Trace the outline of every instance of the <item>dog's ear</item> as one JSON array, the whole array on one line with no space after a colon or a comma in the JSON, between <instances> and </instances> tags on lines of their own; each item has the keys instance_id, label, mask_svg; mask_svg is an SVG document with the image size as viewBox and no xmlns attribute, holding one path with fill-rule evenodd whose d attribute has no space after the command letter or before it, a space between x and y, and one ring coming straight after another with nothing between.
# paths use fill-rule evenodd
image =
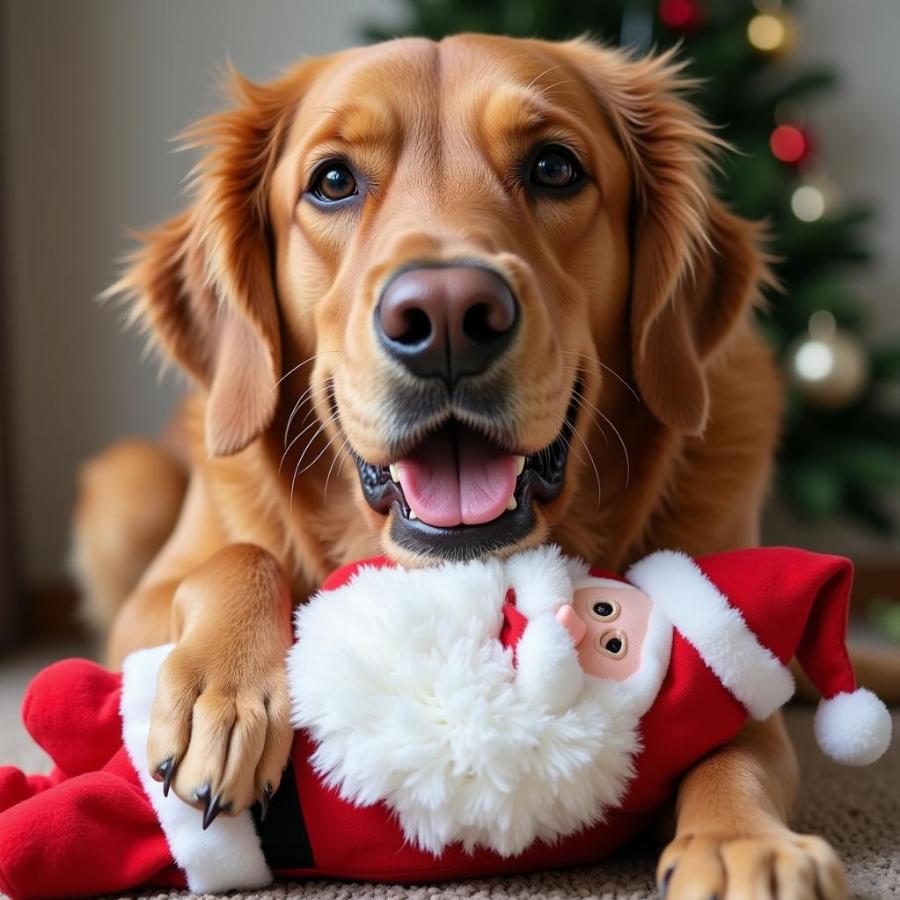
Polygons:
<instances>
[{"instance_id":1,"label":"dog's ear","mask_svg":"<svg viewBox=\"0 0 900 900\"><path fill-rule=\"evenodd\" d=\"M212 457L237 453L255 439L270 423L277 404L281 354L279 323L272 269L267 212L269 182L288 126L318 61L311 59L274 82L258 86L231 72L234 108L204 119L186 133L186 145L206 151L193 173L193 206L156 230L140 236L143 244L130 260L128 270L110 292L126 294L134 299L133 316L146 326L163 351L208 391L205 429L207 449Z\"/></svg>"},{"instance_id":2,"label":"dog's ear","mask_svg":"<svg viewBox=\"0 0 900 900\"><path fill-rule=\"evenodd\" d=\"M709 175L713 154L724 145L681 94L693 84L681 75L683 65L673 62L673 52L636 60L624 52L597 46L583 39L564 45L601 106L627 158L633 177L633 236L630 322L633 368L643 398L654 415L663 423L684 433L701 434L710 411L706 363L758 297L759 284L769 277L763 255L758 248L759 227L730 213L714 195Z\"/></svg>"}]
</instances>

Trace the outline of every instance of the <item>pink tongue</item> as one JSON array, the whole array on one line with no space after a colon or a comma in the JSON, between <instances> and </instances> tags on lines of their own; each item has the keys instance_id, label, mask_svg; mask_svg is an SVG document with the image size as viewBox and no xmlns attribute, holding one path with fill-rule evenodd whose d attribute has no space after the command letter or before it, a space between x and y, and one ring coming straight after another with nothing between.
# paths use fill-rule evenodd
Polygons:
<instances>
[{"instance_id":1,"label":"pink tongue","mask_svg":"<svg viewBox=\"0 0 900 900\"><path fill-rule=\"evenodd\" d=\"M457 429L455 442L449 429L442 429L417 448L414 456L399 461L400 483L409 506L424 523L440 527L450 527L462 524L474 525L492 521L505 510L514 491L516 478L516 463L513 455L503 454L485 438L467 429Z\"/></svg>"}]
</instances>

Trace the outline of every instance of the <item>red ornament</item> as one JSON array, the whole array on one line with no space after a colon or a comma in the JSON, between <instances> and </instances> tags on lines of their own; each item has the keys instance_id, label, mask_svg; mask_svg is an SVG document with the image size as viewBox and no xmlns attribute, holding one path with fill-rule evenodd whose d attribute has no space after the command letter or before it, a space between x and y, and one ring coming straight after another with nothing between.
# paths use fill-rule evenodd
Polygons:
<instances>
[{"instance_id":1,"label":"red ornament","mask_svg":"<svg viewBox=\"0 0 900 900\"><path fill-rule=\"evenodd\" d=\"M780 161L789 164L796 164L808 158L812 149L811 141L808 134L795 125L784 124L776 127L770 135L770 147L773 154Z\"/></svg>"},{"instance_id":2,"label":"red ornament","mask_svg":"<svg viewBox=\"0 0 900 900\"><path fill-rule=\"evenodd\" d=\"M698 27L704 21L704 10L696 0L660 0L658 7L658 15L663 24L671 29L686 31Z\"/></svg>"}]
</instances>

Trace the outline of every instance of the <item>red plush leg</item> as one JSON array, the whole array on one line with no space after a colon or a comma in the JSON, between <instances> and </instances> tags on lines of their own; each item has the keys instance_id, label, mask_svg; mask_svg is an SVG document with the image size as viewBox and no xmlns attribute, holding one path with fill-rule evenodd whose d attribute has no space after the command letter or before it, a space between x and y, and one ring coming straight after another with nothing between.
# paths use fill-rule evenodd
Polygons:
<instances>
[{"instance_id":1,"label":"red plush leg","mask_svg":"<svg viewBox=\"0 0 900 900\"><path fill-rule=\"evenodd\" d=\"M159 878L171 881L173 860L151 805L138 785L108 771L84 774L42 792L0 814L0 893L6 893L14 899L76 897L127 891Z\"/></svg>"},{"instance_id":2,"label":"red plush leg","mask_svg":"<svg viewBox=\"0 0 900 900\"><path fill-rule=\"evenodd\" d=\"M87 660L69 659L51 665L36 676L27 689L22 708L22 717L26 728L37 744L45 750L64 775L71 777L102 768L122 746L122 729L119 709L121 677Z\"/></svg>"}]
</instances>

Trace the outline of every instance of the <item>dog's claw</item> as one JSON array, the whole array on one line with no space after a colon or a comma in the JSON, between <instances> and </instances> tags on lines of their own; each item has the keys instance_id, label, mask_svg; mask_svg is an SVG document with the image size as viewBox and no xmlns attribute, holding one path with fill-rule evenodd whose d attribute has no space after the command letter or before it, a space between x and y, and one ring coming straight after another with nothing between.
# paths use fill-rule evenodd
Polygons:
<instances>
[{"instance_id":1,"label":"dog's claw","mask_svg":"<svg viewBox=\"0 0 900 900\"><path fill-rule=\"evenodd\" d=\"M167 798L175 772L175 765L173 757L168 757L157 766L155 772L155 776L162 781L163 795Z\"/></svg>"},{"instance_id":2,"label":"dog's claw","mask_svg":"<svg viewBox=\"0 0 900 900\"><path fill-rule=\"evenodd\" d=\"M212 798L211 791L211 784L207 783L195 791L194 796L195 802L201 802L204 804L203 815L203 828L204 830L209 826L207 820L209 816Z\"/></svg>"},{"instance_id":3,"label":"dog's claw","mask_svg":"<svg viewBox=\"0 0 900 900\"><path fill-rule=\"evenodd\" d=\"M264 821L268 813L270 802L273 795L273 789L270 782L266 782L266 783L262 790L259 802L260 808L260 822Z\"/></svg>"},{"instance_id":4,"label":"dog's claw","mask_svg":"<svg viewBox=\"0 0 900 900\"><path fill-rule=\"evenodd\" d=\"M203 818L203 830L205 830L210 826L220 813L229 811L232 806L228 803L221 803L221 795L216 795L210 802L209 795L207 791Z\"/></svg>"},{"instance_id":5,"label":"dog's claw","mask_svg":"<svg viewBox=\"0 0 900 900\"><path fill-rule=\"evenodd\" d=\"M661 895L664 899L668 892L669 885L675 870L675 866L673 865L666 870L661 879L660 886Z\"/></svg>"}]
</instances>

